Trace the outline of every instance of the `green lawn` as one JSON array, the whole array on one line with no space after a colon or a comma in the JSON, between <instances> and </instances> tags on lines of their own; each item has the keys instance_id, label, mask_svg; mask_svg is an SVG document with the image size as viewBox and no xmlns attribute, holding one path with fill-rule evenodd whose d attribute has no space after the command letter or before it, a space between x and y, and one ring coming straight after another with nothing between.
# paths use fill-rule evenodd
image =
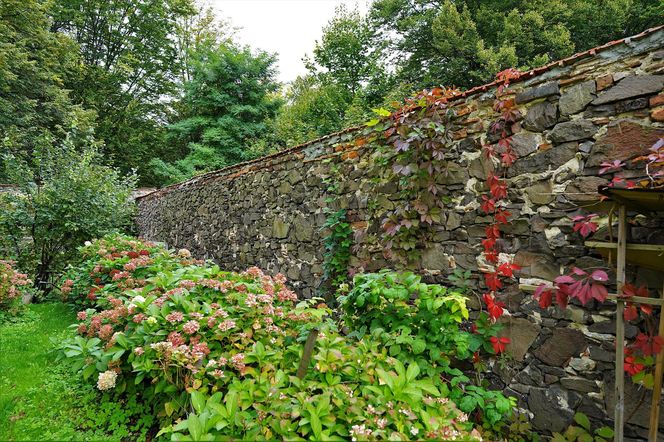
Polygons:
<instances>
[{"instance_id":1,"label":"green lawn","mask_svg":"<svg viewBox=\"0 0 664 442\"><path fill-rule=\"evenodd\" d=\"M109 418L116 411L100 405L94 387L83 384L79 377L62 364L54 362L52 339L60 340L67 335L67 326L75 322L75 315L63 304L37 304L29 307L21 322L0 324L0 440L117 440L126 435L126 426L121 422L110 431L118 437L109 437L107 433L97 428L98 423L104 423L107 430Z\"/></svg>"}]
</instances>

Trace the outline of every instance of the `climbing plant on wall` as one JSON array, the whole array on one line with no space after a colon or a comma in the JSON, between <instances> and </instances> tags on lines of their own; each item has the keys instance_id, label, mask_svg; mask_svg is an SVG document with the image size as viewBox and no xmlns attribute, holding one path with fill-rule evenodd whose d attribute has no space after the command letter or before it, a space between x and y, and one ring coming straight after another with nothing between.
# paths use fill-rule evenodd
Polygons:
<instances>
[{"instance_id":1,"label":"climbing plant on wall","mask_svg":"<svg viewBox=\"0 0 664 442\"><path fill-rule=\"evenodd\" d=\"M452 141L452 128L456 115L448 100L457 90L438 88L426 91L407 101L406 105L392 113L383 109L376 110L380 119L375 119L367 123L369 130L367 138L376 150L374 157L378 186L392 186L391 193L402 203L386 207L378 205L372 214L380 222L385 258L406 266L412 265L417 262L421 252L431 238L431 226L440 222L444 208L444 189L439 179L449 173L445 159L447 150Z\"/></svg>"}]
</instances>

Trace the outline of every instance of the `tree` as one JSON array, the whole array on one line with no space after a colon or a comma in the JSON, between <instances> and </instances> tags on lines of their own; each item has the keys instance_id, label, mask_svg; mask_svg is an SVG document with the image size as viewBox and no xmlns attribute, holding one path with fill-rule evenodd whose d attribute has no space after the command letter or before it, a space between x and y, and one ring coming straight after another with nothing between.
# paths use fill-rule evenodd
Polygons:
<instances>
[{"instance_id":1,"label":"tree","mask_svg":"<svg viewBox=\"0 0 664 442\"><path fill-rule=\"evenodd\" d=\"M441 67L440 75L447 77L448 85L475 84L480 83L503 69L513 66L517 63L517 56L513 46L501 47L498 51L488 48L480 35L467 7L464 5L462 11L458 10L456 5L449 1L442 4L440 13L434 17L431 28L434 47L437 51L437 55L446 61Z\"/></svg>"},{"instance_id":2,"label":"tree","mask_svg":"<svg viewBox=\"0 0 664 442\"><path fill-rule=\"evenodd\" d=\"M311 59L306 56L304 60L310 74L296 79L286 91L287 104L280 113L276 123L277 137L287 145L297 144L341 129L349 125L365 121L370 109L381 103L392 79L381 62L383 45L376 37L375 33L369 22L356 10L349 11L343 6L336 8L335 15L324 28L321 40L316 42Z\"/></svg>"},{"instance_id":3,"label":"tree","mask_svg":"<svg viewBox=\"0 0 664 442\"><path fill-rule=\"evenodd\" d=\"M528 69L642 30L660 23L664 6L657 0L453 0L374 0L370 12L370 20L379 38L389 42L390 61L395 67L399 84L412 84L414 89L428 88L441 85L468 88L491 80L497 71L509 67Z\"/></svg>"},{"instance_id":4,"label":"tree","mask_svg":"<svg viewBox=\"0 0 664 442\"><path fill-rule=\"evenodd\" d=\"M135 176L122 177L117 170L100 164L99 147L92 137L91 131L78 127L74 121L63 141L42 142L32 151L28 162L24 157L8 153L2 158L6 173L17 187L14 191L0 195L0 236L4 241L0 242L0 252L18 259L20 266L34 274L35 286L48 290L49 275L63 268L74 252L83 242L129 226L132 220L133 206L130 195L135 183Z\"/></svg>"},{"instance_id":5,"label":"tree","mask_svg":"<svg viewBox=\"0 0 664 442\"><path fill-rule=\"evenodd\" d=\"M344 126L346 113L350 104L347 99L347 92L333 83L323 83L313 76L307 75L296 79L288 87L286 91L286 103L280 111L275 123L276 136L284 145L293 146L339 130Z\"/></svg>"},{"instance_id":6,"label":"tree","mask_svg":"<svg viewBox=\"0 0 664 442\"><path fill-rule=\"evenodd\" d=\"M36 0L3 0L0 4L0 145L15 155L24 155L26 159L46 139L62 139L65 135L65 130L75 118L83 113L81 108L73 105L63 85L76 69L78 62L78 50L75 43L65 36L49 32L51 23L46 14L45 4ZM9 178L0 167L0 182L6 182Z\"/></svg>"},{"instance_id":7,"label":"tree","mask_svg":"<svg viewBox=\"0 0 664 442\"><path fill-rule=\"evenodd\" d=\"M181 85L192 80L192 71L197 54L205 53L212 50L219 45L223 43L228 44L232 42L232 37L235 30L228 21L220 20L216 16L211 8L205 9L202 7L197 10L195 14L182 16L176 20L175 35L176 43L177 59L180 60L180 67L181 71L179 81Z\"/></svg>"},{"instance_id":8,"label":"tree","mask_svg":"<svg viewBox=\"0 0 664 442\"><path fill-rule=\"evenodd\" d=\"M172 114L170 103L180 95L178 81L184 69L182 57L178 57L178 26L186 19L195 15L197 11L191 0L61 0L54 2L51 11L54 20L52 30L71 37L78 43L83 64L65 85L71 89L73 101L97 112L97 138L105 142L102 152L106 161L118 167L126 173L134 169L139 171L145 183L149 181L149 160L155 157L170 158L172 153L165 140L166 133L165 126Z\"/></svg>"},{"instance_id":9,"label":"tree","mask_svg":"<svg viewBox=\"0 0 664 442\"><path fill-rule=\"evenodd\" d=\"M313 53L313 59L305 58L305 63L312 74L317 76L324 82L331 82L346 90L350 101L369 82L382 70L379 62L381 55L381 45L377 44L374 31L366 20L357 10L349 11L342 5L336 9L335 15L323 29L323 35L320 42L316 41Z\"/></svg>"},{"instance_id":10,"label":"tree","mask_svg":"<svg viewBox=\"0 0 664 442\"><path fill-rule=\"evenodd\" d=\"M248 47L242 48L229 43L222 43L216 49L199 54L192 72L192 80L185 84L185 95L179 106L182 110L179 121L169 126L170 137L173 142L185 147L187 154L183 159L170 163L154 159L151 164L156 173L171 181L177 180L210 170L243 161L251 158L251 144L267 136L271 130L270 123L280 105L280 100L274 95L279 85L275 82L274 55L263 52L252 53Z\"/></svg>"}]
</instances>

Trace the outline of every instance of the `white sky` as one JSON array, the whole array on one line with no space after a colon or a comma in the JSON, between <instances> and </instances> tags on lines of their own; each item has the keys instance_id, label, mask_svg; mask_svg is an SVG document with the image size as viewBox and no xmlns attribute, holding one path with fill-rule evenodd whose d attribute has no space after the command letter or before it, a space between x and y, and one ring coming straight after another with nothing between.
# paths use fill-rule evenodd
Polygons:
<instances>
[{"instance_id":1,"label":"white sky","mask_svg":"<svg viewBox=\"0 0 664 442\"><path fill-rule=\"evenodd\" d=\"M368 6L368 0L207 0L206 3L213 7L219 17L230 20L233 26L240 28L236 35L238 42L273 53L278 53L278 79L283 82L292 81L298 76L307 72L301 59L307 54L311 54L316 40L320 40L322 29L333 16L336 5L344 4L351 10L357 5L361 13L366 13Z\"/></svg>"}]
</instances>

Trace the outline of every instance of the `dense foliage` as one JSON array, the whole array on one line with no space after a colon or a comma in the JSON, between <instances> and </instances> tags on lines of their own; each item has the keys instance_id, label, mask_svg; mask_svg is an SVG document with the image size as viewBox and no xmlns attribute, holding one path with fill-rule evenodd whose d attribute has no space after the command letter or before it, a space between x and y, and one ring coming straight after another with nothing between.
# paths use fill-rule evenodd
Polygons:
<instances>
[{"instance_id":1,"label":"dense foliage","mask_svg":"<svg viewBox=\"0 0 664 442\"><path fill-rule=\"evenodd\" d=\"M499 354L505 349L493 345L500 327L490 323L483 317L469 330L461 327L469 318L465 296L459 292L451 291L442 286L422 283L420 277L412 273L394 273L386 270L376 274L360 274L355 276L353 288L339 299L346 323L353 331L353 335L367 335L382 343L392 357L417 365L430 376L441 376L450 379L450 384L444 388L447 396L454 400L462 411L473 415L488 428L500 429L511 414L514 403L500 393L486 390L473 385L471 381L458 367L459 361L472 360L480 366L480 353Z\"/></svg>"},{"instance_id":2,"label":"dense foliage","mask_svg":"<svg viewBox=\"0 0 664 442\"><path fill-rule=\"evenodd\" d=\"M195 174L216 169L252 158L251 146L255 146L268 136L271 129L269 122L275 115L281 102L273 95L277 88L274 66L275 57L264 52L252 53L248 47L241 48L229 43L224 43L197 56L199 60L191 67L191 80L185 84L185 94L180 104L180 121L169 126L170 140L181 147L187 155L173 164L167 164L160 160L153 160L154 172L167 181L180 181Z\"/></svg>"},{"instance_id":3,"label":"dense foliage","mask_svg":"<svg viewBox=\"0 0 664 442\"><path fill-rule=\"evenodd\" d=\"M95 145L82 134L75 133L61 144L36 147L30 156L5 155L8 175L17 186L14 190L0 194L0 255L15 257L21 268L33 275L38 288L49 290L50 274L62 269L75 252L76 246L87 240L126 227L130 224L134 206L129 197L135 183L134 177L123 177L115 170L101 164ZM82 143L81 147L75 146L78 141Z\"/></svg>"},{"instance_id":4,"label":"dense foliage","mask_svg":"<svg viewBox=\"0 0 664 442\"><path fill-rule=\"evenodd\" d=\"M490 1L410 0L375 0L370 11L370 17L384 39L390 41L390 52L398 64L397 75L400 81L410 83L417 89L443 85L465 87L476 85L490 80L497 71L510 67L531 68L604 43L622 36L638 32L661 21L662 7L661 2L648 0L572 1L563 0L549 1ZM386 38L396 32L396 38Z\"/></svg>"},{"instance_id":5,"label":"dense foliage","mask_svg":"<svg viewBox=\"0 0 664 442\"><path fill-rule=\"evenodd\" d=\"M91 115L72 103L65 88L65 81L77 67L76 46L64 36L50 32L47 3L34 0L8 0L0 3L0 75L0 184L8 183L10 179L2 154L8 153L26 158L34 150L63 140L73 123L79 126L88 125Z\"/></svg>"},{"instance_id":6,"label":"dense foliage","mask_svg":"<svg viewBox=\"0 0 664 442\"><path fill-rule=\"evenodd\" d=\"M383 301L396 292L423 296L409 308L405 297L399 297L398 305L411 312L398 320L441 318L427 330L439 327L446 332L429 338L428 350L453 378L451 382L422 357L424 351L403 341L403 350L396 353L376 331L361 337L362 331L344 338L329 317L330 309L314 300L297 303L283 276L268 277L255 267L237 274L192 260L187 251L170 252L156 245L124 237L107 237L82 248L83 263L70 271L60 288L66 301L89 307L79 312L76 334L63 348L63 354L88 379L93 379L108 401L135 396L154 407L153 414L158 417L161 434L168 433L177 440L200 440L230 436L251 438L298 437L319 439L422 438L450 439L468 437L474 421L485 424L485 431L497 431L511 414L513 404L501 394L472 384L459 369L449 368L449 361L471 353L452 334L466 313L464 296L423 284L413 275L358 278L353 293L367 291L366 280L373 279L372 291ZM303 342L314 328L318 334L310 365L301 379L294 375L303 357ZM344 300L350 326L358 320L357 296L353 303ZM393 329L384 328L384 335L398 336L402 322Z\"/></svg>"},{"instance_id":7,"label":"dense foliage","mask_svg":"<svg viewBox=\"0 0 664 442\"><path fill-rule=\"evenodd\" d=\"M191 0L123 0L110 2L105 0L82 1L76 0L59 0L51 3L49 13L52 18L51 30L59 36L68 36L78 47L79 68L65 79L73 100L96 113L96 136L105 142L103 153L106 162L119 168L125 174L136 168L142 176L149 177L148 164L151 158L169 156L170 147L166 144L164 122L171 118L173 111L167 103L180 95L179 77L184 59L178 51L177 29L180 23L195 14L196 10Z\"/></svg>"}]
</instances>

